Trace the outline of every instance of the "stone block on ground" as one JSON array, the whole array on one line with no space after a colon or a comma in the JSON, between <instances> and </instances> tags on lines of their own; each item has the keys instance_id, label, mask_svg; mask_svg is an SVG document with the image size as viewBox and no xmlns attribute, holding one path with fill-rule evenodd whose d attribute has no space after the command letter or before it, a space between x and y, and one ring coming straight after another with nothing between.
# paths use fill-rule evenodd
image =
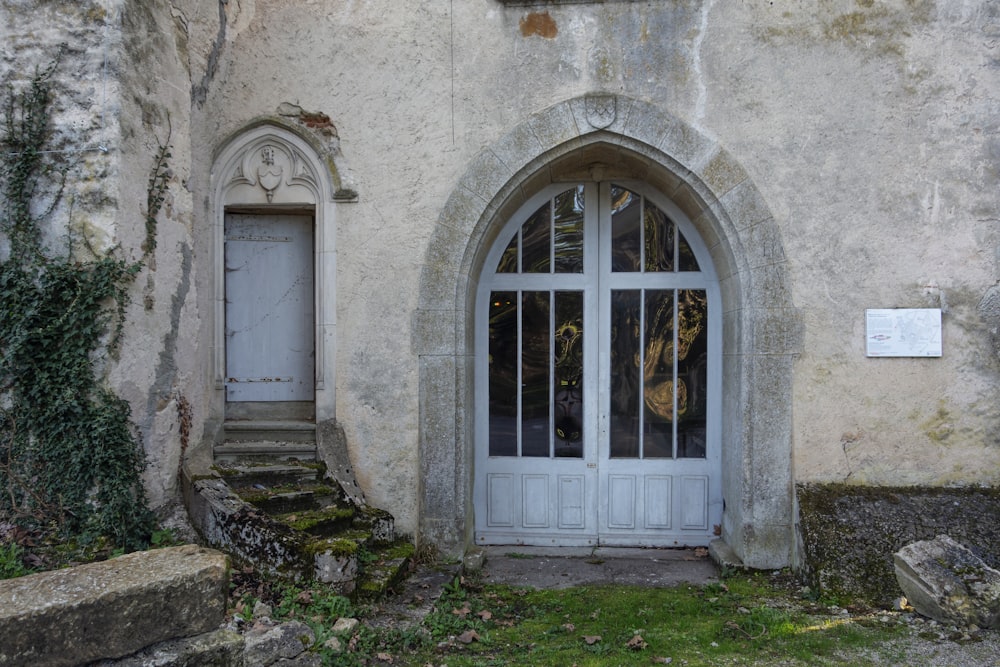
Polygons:
<instances>
[{"instance_id":1,"label":"stone block on ground","mask_svg":"<svg viewBox=\"0 0 1000 667\"><path fill-rule=\"evenodd\" d=\"M46 665L52 667L79 665L98 660L123 657L153 644L176 638L194 636L215 630L221 625L225 612L228 578L227 559L223 553L193 545L183 546L129 554L106 561L0 581L0 664L5 667Z\"/></svg>"},{"instance_id":2,"label":"stone block on ground","mask_svg":"<svg viewBox=\"0 0 1000 667\"><path fill-rule=\"evenodd\" d=\"M962 627L976 625L982 628L1000 629L1000 572L990 567L971 551L945 534L934 539L912 543L899 550L894 556L896 578L908 601L918 613L943 623L955 624Z\"/></svg>"},{"instance_id":3,"label":"stone block on ground","mask_svg":"<svg viewBox=\"0 0 1000 667\"><path fill-rule=\"evenodd\" d=\"M296 659L314 643L315 636L312 630L305 624L297 621L290 621L263 631L253 631L245 636L246 647L245 652L246 664L258 667L266 667L276 663L280 660Z\"/></svg>"},{"instance_id":4,"label":"stone block on ground","mask_svg":"<svg viewBox=\"0 0 1000 667\"><path fill-rule=\"evenodd\" d=\"M223 629L187 638L169 640L146 648L130 656L114 660L104 660L89 664L90 667L245 667L243 636L230 630Z\"/></svg>"}]
</instances>

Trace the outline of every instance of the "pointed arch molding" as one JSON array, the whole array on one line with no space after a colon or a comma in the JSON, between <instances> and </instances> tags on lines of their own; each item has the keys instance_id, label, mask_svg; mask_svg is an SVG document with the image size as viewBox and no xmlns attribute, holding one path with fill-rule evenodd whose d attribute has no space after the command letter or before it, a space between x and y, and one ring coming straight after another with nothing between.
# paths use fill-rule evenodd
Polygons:
<instances>
[{"instance_id":1,"label":"pointed arch molding","mask_svg":"<svg viewBox=\"0 0 1000 667\"><path fill-rule=\"evenodd\" d=\"M212 212L215 282L213 375L217 389L224 390L225 372L225 311L224 232L226 211L234 209L283 212L311 212L314 217L316 346L316 418L320 420L334 417L333 383L325 380L333 377L335 329L335 203L357 200L355 189L345 183L344 172L338 166L340 159L336 144L271 119L265 119L252 123L226 140L216 153L211 174Z\"/></svg>"},{"instance_id":2,"label":"pointed arch molding","mask_svg":"<svg viewBox=\"0 0 1000 667\"><path fill-rule=\"evenodd\" d=\"M710 250L719 275L723 304L723 490L725 501L722 537L747 566L768 568L790 564L793 555L794 519L791 433L792 363L802 344L801 316L792 304L780 233L765 201L741 165L715 141L651 103L603 93L567 100L534 114L474 158L446 201L425 259L413 337L420 368L420 538L452 553L461 552L472 539L473 347L473 303L483 259L503 222L532 194L549 183L579 179L633 178L646 181L672 200L690 217Z\"/></svg>"}]
</instances>

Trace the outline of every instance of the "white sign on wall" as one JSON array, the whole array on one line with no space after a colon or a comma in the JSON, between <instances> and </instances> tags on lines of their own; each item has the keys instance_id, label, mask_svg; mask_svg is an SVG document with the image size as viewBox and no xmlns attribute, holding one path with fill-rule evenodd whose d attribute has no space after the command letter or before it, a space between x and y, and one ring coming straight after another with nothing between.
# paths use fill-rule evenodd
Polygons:
<instances>
[{"instance_id":1,"label":"white sign on wall","mask_svg":"<svg viewBox=\"0 0 1000 667\"><path fill-rule=\"evenodd\" d=\"M942 330L940 309L867 309L866 314L866 353L868 357L942 357Z\"/></svg>"}]
</instances>

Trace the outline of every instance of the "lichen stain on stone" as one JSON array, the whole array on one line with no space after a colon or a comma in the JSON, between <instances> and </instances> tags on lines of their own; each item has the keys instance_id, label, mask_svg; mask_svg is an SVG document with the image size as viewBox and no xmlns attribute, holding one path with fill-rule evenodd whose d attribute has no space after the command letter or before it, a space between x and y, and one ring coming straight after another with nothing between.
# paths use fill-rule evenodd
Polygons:
<instances>
[{"instance_id":1,"label":"lichen stain on stone","mask_svg":"<svg viewBox=\"0 0 1000 667\"><path fill-rule=\"evenodd\" d=\"M757 37L767 43L780 43L799 42L811 45L821 41L844 44L868 52L880 55L903 57L906 50L904 40L910 37L917 27L926 24L932 20L934 4L926 0L907 0L906 8L890 8L877 5L870 0L856 0L857 10L848 12L816 16L811 14L802 21L796 21L796 15L790 12L783 13L784 25L772 25L757 30Z\"/></svg>"},{"instance_id":2,"label":"lichen stain on stone","mask_svg":"<svg viewBox=\"0 0 1000 667\"><path fill-rule=\"evenodd\" d=\"M926 420L920 425L926 435L934 442L943 444L955 430L951 414L942 400L935 414Z\"/></svg>"},{"instance_id":3,"label":"lichen stain on stone","mask_svg":"<svg viewBox=\"0 0 1000 667\"><path fill-rule=\"evenodd\" d=\"M520 21L520 29L522 36L527 37L535 35L548 39L554 39L558 32L557 24L548 12L532 12L523 17Z\"/></svg>"}]
</instances>

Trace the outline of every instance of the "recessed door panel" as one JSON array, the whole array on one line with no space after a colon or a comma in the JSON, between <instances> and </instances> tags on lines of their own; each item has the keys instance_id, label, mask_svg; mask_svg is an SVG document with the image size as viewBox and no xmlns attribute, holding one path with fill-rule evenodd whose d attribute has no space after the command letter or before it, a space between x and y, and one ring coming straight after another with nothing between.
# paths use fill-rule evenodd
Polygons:
<instances>
[{"instance_id":1,"label":"recessed door panel","mask_svg":"<svg viewBox=\"0 0 1000 667\"><path fill-rule=\"evenodd\" d=\"M233 402L309 401L314 399L314 305L312 216L227 214L225 219L226 379L227 400Z\"/></svg>"}]
</instances>

